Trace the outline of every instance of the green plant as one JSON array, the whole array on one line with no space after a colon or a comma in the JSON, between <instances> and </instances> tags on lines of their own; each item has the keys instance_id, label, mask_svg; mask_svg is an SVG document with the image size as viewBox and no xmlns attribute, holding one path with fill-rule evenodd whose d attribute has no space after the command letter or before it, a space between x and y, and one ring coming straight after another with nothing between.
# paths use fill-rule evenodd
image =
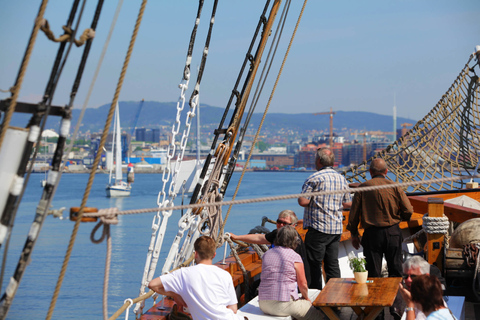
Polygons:
<instances>
[{"instance_id":1,"label":"green plant","mask_svg":"<svg viewBox=\"0 0 480 320\"><path fill-rule=\"evenodd\" d=\"M348 256L349 265L353 272L364 272L366 271L365 267L366 263L365 258L361 257L356 257L353 251L349 253Z\"/></svg>"}]
</instances>

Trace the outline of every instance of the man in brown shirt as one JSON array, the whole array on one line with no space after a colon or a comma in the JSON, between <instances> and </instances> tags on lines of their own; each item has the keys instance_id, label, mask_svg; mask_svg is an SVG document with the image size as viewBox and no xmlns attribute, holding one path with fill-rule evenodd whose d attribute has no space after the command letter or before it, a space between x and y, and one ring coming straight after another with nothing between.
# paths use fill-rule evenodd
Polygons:
<instances>
[{"instance_id":1,"label":"man in brown shirt","mask_svg":"<svg viewBox=\"0 0 480 320\"><path fill-rule=\"evenodd\" d=\"M352 240L352 244L356 250L360 247L360 242L358 231L358 226L360 222L365 231L364 232L361 243L364 249L364 254L366 261L366 267L369 277L381 277L382 263L383 255L387 262L389 277L402 277L402 243L403 239L399 225L400 221L405 220L409 220L413 212L413 208L408 198L403 190L399 187L392 188L380 189L364 192L355 193L350 211L347 229L351 232ZM388 171L385 161L379 157L371 161L369 171L372 179L360 184L359 187L386 185L395 183L385 178Z\"/></svg>"}]
</instances>

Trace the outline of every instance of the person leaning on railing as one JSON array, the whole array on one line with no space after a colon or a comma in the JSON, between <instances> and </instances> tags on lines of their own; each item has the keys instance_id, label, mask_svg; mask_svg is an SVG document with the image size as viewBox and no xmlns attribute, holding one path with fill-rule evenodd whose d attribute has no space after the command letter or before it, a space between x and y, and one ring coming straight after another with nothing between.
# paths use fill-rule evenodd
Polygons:
<instances>
[{"instance_id":1,"label":"person leaning on railing","mask_svg":"<svg viewBox=\"0 0 480 320\"><path fill-rule=\"evenodd\" d=\"M296 227L297 225L298 219L294 211L286 209L280 212L276 221L276 229L266 234L256 233L241 235L237 235L230 233L231 239L235 241L242 241L247 243L260 244L273 244L276 237L279 229L285 226L291 226ZM311 278L309 265L307 259L305 245L297 231L299 241L299 245L297 246L295 250L301 257L304 265L305 275L307 280L307 284L310 285Z\"/></svg>"}]
</instances>

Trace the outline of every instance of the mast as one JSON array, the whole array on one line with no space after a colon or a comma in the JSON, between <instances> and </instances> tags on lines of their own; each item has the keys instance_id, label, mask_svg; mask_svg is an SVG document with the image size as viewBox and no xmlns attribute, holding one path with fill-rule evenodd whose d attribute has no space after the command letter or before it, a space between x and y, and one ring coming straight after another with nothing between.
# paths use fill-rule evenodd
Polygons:
<instances>
[{"instance_id":1,"label":"mast","mask_svg":"<svg viewBox=\"0 0 480 320\"><path fill-rule=\"evenodd\" d=\"M114 120L114 122L112 136L111 156L109 157L107 157L109 172L109 186L113 185L112 184L112 177L113 167L115 163L114 161L115 147L116 128L116 124L117 120L115 115ZM105 152L107 152L106 149Z\"/></svg>"},{"instance_id":2,"label":"mast","mask_svg":"<svg viewBox=\"0 0 480 320\"><path fill-rule=\"evenodd\" d=\"M115 127L114 131L116 131L116 135L114 136L115 140L115 184L118 184L123 179L122 174L122 158L121 137L120 123L119 112L119 106L118 102L117 102L115 114Z\"/></svg>"}]
</instances>

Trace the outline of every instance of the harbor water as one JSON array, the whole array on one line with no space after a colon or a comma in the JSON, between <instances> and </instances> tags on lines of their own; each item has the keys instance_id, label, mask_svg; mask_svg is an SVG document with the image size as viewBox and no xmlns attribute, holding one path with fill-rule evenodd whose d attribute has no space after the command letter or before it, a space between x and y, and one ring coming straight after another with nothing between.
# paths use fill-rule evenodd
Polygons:
<instances>
[{"instance_id":1,"label":"harbor water","mask_svg":"<svg viewBox=\"0 0 480 320\"><path fill-rule=\"evenodd\" d=\"M61 269L73 229L74 223L67 219L70 207L79 207L90 175L86 174L63 174L52 204L52 209L66 208L63 220L49 216L46 220L34 249L31 261L23 277L8 315L7 319L45 319ZM52 319L102 319L102 293L105 273L106 241L95 245L90 239L91 233L96 223L82 223L80 227L62 286L57 300ZM125 299L138 297L139 290L152 230L152 222L156 212L140 214L126 215L119 216L119 223L111 227L112 253L108 291L108 315L110 316L122 306ZM108 175L97 174L87 203L87 207L106 208L116 207L122 210L127 210L157 207L157 197L162 188L162 174L136 174L130 198L106 198L105 188L108 181ZM237 199L247 199L300 193L302 184L312 172L280 172L246 172L237 195ZM2 285L2 295L14 271L35 214L35 210L43 190L39 182L44 178L44 174L32 174L26 191L16 217L7 257L7 266ZM260 224L263 215L275 220L281 210L290 209L296 212L300 219L303 215L303 210L297 203L296 199L278 201L244 204L233 207L228 218L225 231L237 234L248 233L250 229ZM160 275L161 270L171 244L178 229L178 220L183 212L177 211L170 217L166 235L163 245L156 276ZM231 200L237 186L241 173L235 172L230 182L225 200ZM219 248L216 261L223 259L223 248ZM153 300L149 299L146 303L147 309L152 305ZM224 216L230 207L224 206L222 210ZM129 311L129 319L135 319L133 311ZM95 234L96 239L100 238L102 229ZM180 204L182 200L179 196L174 203ZM268 229L273 229L275 225L267 224ZM184 199L184 204L188 203L190 199ZM125 313L118 318L125 319Z\"/></svg>"}]
</instances>

